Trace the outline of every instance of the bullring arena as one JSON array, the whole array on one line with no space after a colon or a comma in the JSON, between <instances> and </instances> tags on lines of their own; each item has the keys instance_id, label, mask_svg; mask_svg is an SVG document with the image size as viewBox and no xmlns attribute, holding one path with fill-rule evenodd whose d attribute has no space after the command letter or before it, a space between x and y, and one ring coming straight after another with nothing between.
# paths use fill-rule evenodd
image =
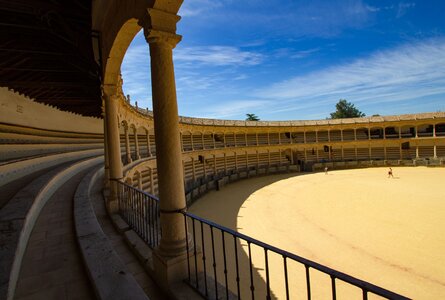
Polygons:
<instances>
[{"instance_id":1,"label":"bullring arena","mask_svg":"<svg viewBox=\"0 0 445 300\"><path fill-rule=\"evenodd\" d=\"M444 168L406 167L394 168L395 179L387 177L387 168L373 168L331 171L326 176L324 172L296 175L286 174L255 178L235 183L220 191L208 193L189 209L194 213L268 243L322 263L336 269L396 291L413 299L442 299L445 294L445 283L442 278L445 273L443 250L445 246L442 229L445 225L443 215L445 209L443 183L445 172ZM276 276L275 286L276 296L281 299L286 297L279 285L281 274L278 267L272 276ZM255 266L264 270L262 253L256 253ZM303 298L302 288L295 287L291 294L297 299ZM352 299L353 292L346 289L338 296L344 299ZM330 297L319 290L319 300ZM261 277L265 280L264 271L260 271ZM274 264L280 265L279 259L275 259Z\"/></svg>"},{"instance_id":2,"label":"bullring arena","mask_svg":"<svg viewBox=\"0 0 445 300\"><path fill-rule=\"evenodd\" d=\"M244 121L182 117L178 113L173 57L173 50L182 37L175 32L181 0L155 0L36 1L5 1L0 11L2 31L7 40L2 45L0 106L0 299L255 299L444 299L444 239L440 231L443 227L444 196L442 182L445 169L445 112L438 112L342 119L275 121ZM122 90L121 64L131 42L140 30L144 32L151 69L151 88L153 111L139 107ZM394 168L394 178L387 178L388 167Z\"/></svg>"}]
</instances>

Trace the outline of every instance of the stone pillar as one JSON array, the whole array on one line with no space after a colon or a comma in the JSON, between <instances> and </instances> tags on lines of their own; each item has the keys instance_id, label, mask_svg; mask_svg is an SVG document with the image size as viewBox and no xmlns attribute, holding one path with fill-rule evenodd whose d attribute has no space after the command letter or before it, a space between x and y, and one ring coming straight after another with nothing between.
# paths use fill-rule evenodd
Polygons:
<instances>
[{"instance_id":1,"label":"stone pillar","mask_svg":"<svg viewBox=\"0 0 445 300\"><path fill-rule=\"evenodd\" d=\"M340 130L341 136L341 141L343 142L344 141L343 134L343 129Z\"/></svg>"},{"instance_id":2,"label":"stone pillar","mask_svg":"<svg viewBox=\"0 0 445 300\"><path fill-rule=\"evenodd\" d=\"M437 158L437 147L435 144L433 147L433 152L434 156L432 157Z\"/></svg>"},{"instance_id":3,"label":"stone pillar","mask_svg":"<svg viewBox=\"0 0 445 300\"><path fill-rule=\"evenodd\" d=\"M357 141L357 137L356 130L354 127L354 141Z\"/></svg>"},{"instance_id":4,"label":"stone pillar","mask_svg":"<svg viewBox=\"0 0 445 300\"><path fill-rule=\"evenodd\" d=\"M204 181L206 178L207 174L206 165L206 161L204 156L202 157L204 157L203 161L202 165L203 164L203 171Z\"/></svg>"},{"instance_id":5,"label":"stone pillar","mask_svg":"<svg viewBox=\"0 0 445 300\"><path fill-rule=\"evenodd\" d=\"M436 137L436 126L437 125L433 124L433 137Z\"/></svg>"},{"instance_id":6,"label":"stone pillar","mask_svg":"<svg viewBox=\"0 0 445 300\"><path fill-rule=\"evenodd\" d=\"M194 157L191 158L192 162L192 176L194 182L196 179L196 172L195 165L195 161Z\"/></svg>"},{"instance_id":7,"label":"stone pillar","mask_svg":"<svg viewBox=\"0 0 445 300\"><path fill-rule=\"evenodd\" d=\"M328 134L328 142L331 142L330 131L330 129L327 130Z\"/></svg>"},{"instance_id":8,"label":"stone pillar","mask_svg":"<svg viewBox=\"0 0 445 300\"><path fill-rule=\"evenodd\" d=\"M205 147L204 134L205 133L201 133L202 150L203 149L204 151Z\"/></svg>"},{"instance_id":9,"label":"stone pillar","mask_svg":"<svg viewBox=\"0 0 445 300\"><path fill-rule=\"evenodd\" d=\"M267 140L269 146L270 144L270 136L268 131L267 133Z\"/></svg>"},{"instance_id":10,"label":"stone pillar","mask_svg":"<svg viewBox=\"0 0 445 300\"><path fill-rule=\"evenodd\" d=\"M386 129L387 128L383 127L383 139L386 139Z\"/></svg>"},{"instance_id":11,"label":"stone pillar","mask_svg":"<svg viewBox=\"0 0 445 300\"><path fill-rule=\"evenodd\" d=\"M278 144L281 144L281 132L278 132Z\"/></svg>"},{"instance_id":12,"label":"stone pillar","mask_svg":"<svg viewBox=\"0 0 445 300\"><path fill-rule=\"evenodd\" d=\"M110 177L109 170L109 163L108 144L107 123L105 109L105 99L103 99L102 107L103 119L104 143L104 185L106 189L109 189L109 181Z\"/></svg>"},{"instance_id":13,"label":"stone pillar","mask_svg":"<svg viewBox=\"0 0 445 300\"><path fill-rule=\"evenodd\" d=\"M304 137L303 135L304 139L304 143L305 145L307 140L306 137L306 131L304 131Z\"/></svg>"},{"instance_id":14,"label":"stone pillar","mask_svg":"<svg viewBox=\"0 0 445 300\"><path fill-rule=\"evenodd\" d=\"M225 132L223 132L223 140L224 148L228 147L227 146L226 143L226 139Z\"/></svg>"},{"instance_id":15,"label":"stone pillar","mask_svg":"<svg viewBox=\"0 0 445 300\"><path fill-rule=\"evenodd\" d=\"M227 172L227 159L225 151L224 153L224 173L226 176Z\"/></svg>"},{"instance_id":16,"label":"stone pillar","mask_svg":"<svg viewBox=\"0 0 445 300\"><path fill-rule=\"evenodd\" d=\"M371 140L371 130L369 126L368 129L368 140Z\"/></svg>"},{"instance_id":17,"label":"stone pillar","mask_svg":"<svg viewBox=\"0 0 445 300\"><path fill-rule=\"evenodd\" d=\"M118 213L118 185L117 180L121 180L123 176L120 146L120 136L118 122L118 106L119 98L117 95L117 90L115 85L105 85L103 89L105 101L105 106L107 138L107 143L109 166L110 190L110 195L107 202L107 208L110 213Z\"/></svg>"},{"instance_id":18,"label":"stone pillar","mask_svg":"<svg viewBox=\"0 0 445 300\"><path fill-rule=\"evenodd\" d=\"M420 158L419 157L419 147L417 144L416 149L416 159Z\"/></svg>"},{"instance_id":19,"label":"stone pillar","mask_svg":"<svg viewBox=\"0 0 445 300\"><path fill-rule=\"evenodd\" d=\"M237 147L237 144L236 133L234 133L234 147Z\"/></svg>"},{"instance_id":20,"label":"stone pillar","mask_svg":"<svg viewBox=\"0 0 445 300\"><path fill-rule=\"evenodd\" d=\"M315 142L318 143L318 130L316 130L315 133Z\"/></svg>"},{"instance_id":21,"label":"stone pillar","mask_svg":"<svg viewBox=\"0 0 445 300\"><path fill-rule=\"evenodd\" d=\"M415 126L415 138L418 138L418 126Z\"/></svg>"},{"instance_id":22,"label":"stone pillar","mask_svg":"<svg viewBox=\"0 0 445 300\"><path fill-rule=\"evenodd\" d=\"M135 147L135 154L136 160L142 159L141 158L140 153L138 139L137 130L135 127L134 131Z\"/></svg>"},{"instance_id":23,"label":"stone pillar","mask_svg":"<svg viewBox=\"0 0 445 300\"><path fill-rule=\"evenodd\" d=\"M129 129L127 125L124 127L125 139L125 146L126 154L127 164L131 163L132 161L130 146L129 135Z\"/></svg>"},{"instance_id":24,"label":"stone pillar","mask_svg":"<svg viewBox=\"0 0 445 300\"><path fill-rule=\"evenodd\" d=\"M247 132L246 134L245 132L245 146L249 146L248 145Z\"/></svg>"},{"instance_id":25,"label":"stone pillar","mask_svg":"<svg viewBox=\"0 0 445 300\"><path fill-rule=\"evenodd\" d=\"M179 122L173 61L173 49L179 41L181 37L175 34L145 29L145 36L150 47L151 69L152 90L156 152L160 206L162 236L159 247L155 251L159 259L158 264L166 268L160 276L165 277L169 281L177 275L169 272L169 261L173 258L183 256L186 252L186 235L183 216L179 212L186 209L186 204L182 166L182 157L179 130ZM164 14L164 12L154 10L149 11L150 15Z\"/></svg>"},{"instance_id":26,"label":"stone pillar","mask_svg":"<svg viewBox=\"0 0 445 300\"><path fill-rule=\"evenodd\" d=\"M146 131L147 141L147 156L150 157L151 157L152 153L151 155L151 150L150 135L148 130Z\"/></svg>"},{"instance_id":27,"label":"stone pillar","mask_svg":"<svg viewBox=\"0 0 445 300\"><path fill-rule=\"evenodd\" d=\"M191 146L193 152L194 150L194 145L193 138L193 134L194 133L190 132Z\"/></svg>"},{"instance_id":28,"label":"stone pillar","mask_svg":"<svg viewBox=\"0 0 445 300\"><path fill-rule=\"evenodd\" d=\"M260 145L259 144L258 136L258 132L256 132L256 146Z\"/></svg>"},{"instance_id":29,"label":"stone pillar","mask_svg":"<svg viewBox=\"0 0 445 300\"><path fill-rule=\"evenodd\" d=\"M212 134L213 140L213 149L216 149L216 134L214 133Z\"/></svg>"}]
</instances>

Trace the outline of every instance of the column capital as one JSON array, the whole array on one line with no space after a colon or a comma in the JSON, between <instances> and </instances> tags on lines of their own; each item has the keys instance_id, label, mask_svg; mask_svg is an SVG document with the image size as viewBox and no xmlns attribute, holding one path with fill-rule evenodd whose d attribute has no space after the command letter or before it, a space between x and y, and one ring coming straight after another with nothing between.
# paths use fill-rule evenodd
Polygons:
<instances>
[{"instance_id":1,"label":"column capital","mask_svg":"<svg viewBox=\"0 0 445 300\"><path fill-rule=\"evenodd\" d=\"M165 46L167 46L172 49L175 48L178 43L182 40L182 36L173 33L161 31L151 29L149 30L144 30L144 33L147 43L152 44L159 44Z\"/></svg>"}]
</instances>

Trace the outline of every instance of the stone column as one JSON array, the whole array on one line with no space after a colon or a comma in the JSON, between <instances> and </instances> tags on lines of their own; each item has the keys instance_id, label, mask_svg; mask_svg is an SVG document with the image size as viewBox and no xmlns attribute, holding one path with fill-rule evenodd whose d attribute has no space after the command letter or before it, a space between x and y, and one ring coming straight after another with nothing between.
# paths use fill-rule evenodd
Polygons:
<instances>
[{"instance_id":1,"label":"stone column","mask_svg":"<svg viewBox=\"0 0 445 300\"><path fill-rule=\"evenodd\" d=\"M127 164L131 163L132 161L130 146L129 134L129 130L128 126L126 126L124 127L125 139L125 146L126 154Z\"/></svg>"},{"instance_id":2,"label":"stone column","mask_svg":"<svg viewBox=\"0 0 445 300\"><path fill-rule=\"evenodd\" d=\"M237 144L236 133L234 133L234 147L237 147Z\"/></svg>"},{"instance_id":3,"label":"stone column","mask_svg":"<svg viewBox=\"0 0 445 300\"><path fill-rule=\"evenodd\" d=\"M194 133L190 132L191 147L192 151L194 151L194 145L193 138L193 134Z\"/></svg>"},{"instance_id":4,"label":"stone column","mask_svg":"<svg viewBox=\"0 0 445 300\"><path fill-rule=\"evenodd\" d=\"M201 133L201 138L202 146L202 150L206 149L205 148L204 133Z\"/></svg>"},{"instance_id":5,"label":"stone column","mask_svg":"<svg viewBox=\"0 0 445 300\"><path fill-rule=\"evenodd\" d=\"M192 162L192 176L194 182L196 179L196 174L195 165L195 161L194 157L191 158Z\"/></svg>"},{"instance_id":6,"label":"stone column","mask_svg":"<svg viewBox=\"0 0 445 300\"><path fill-rule=\"evenodd\" d=\"M343 142L344 141L343 134L343 129L340 130L341 134L341 141Z\"/></svg>"},{"instance_id":7,"label":"stone column","mask_svg":"<svg viewBox=\"0 0 445 300\"><path fill-rule=\"evenodd\" d=\"M148 130L146 131L147 141L147 156L150 157L152 156L151 151L150 135Z\"/></svg>"},{"instance_id":8,"label":"stone column","mask_svg":"<svg viewBox=\"0 0 445 300\"><path fill-rule=\"evenodd\" d=\"M138 139L137 130L135 127L134 131L135 147L135 154L136 160L142 159L141 158L140 153Z\"/></svg>"},{"instance_id":9,"label":"stone column","mask_svg":"<svg viewBox=\"0 0 445 300\"><path fill-rule=\"evenodd\" d=\"M121 180L123 176L120 146L120 136L118 124L118 108L119 98L117 95L117 90L115 85L105 85L103 89L105 101L105 106L107 139L107 143L109 166L110 190L110 195L107 202L107 208L110 213L118 213L118 187L117 180Z\"/></svg>"},{"instance_id":10,"label":"stone column","mask_svg":"<svg viewBox=\"0 0 445 300\"><path fill-rule=\"evenodd\" d=\"M103 126L104 136L103 134L104 140L104 185L106 189L109 189L109 181L110 177L109 172L109 165L108 144L107 123L106 117L107 118L105 111L105 99L103 99L102 108L103 120Z\"/></svg>"},{"instance_id":11,"label":"stone column","mask_svg":"<svg viewBox=\"0 0 445 300\"><path fill-rule=\"evenodd\" d=\"M145 29L145 36L150 48L152 93L157 165L160 206L162 236L159 247L155 251L167 270L169 259L186 254L186 235L183 216L179 212L186 209L186 205L182 165L182 159L179 129L179 122L172 51L181 38L175 34ZM167 271L167 280L176 275ZM162 12L154 11L154 15Z\"/></svg>"},{"instance_id":12,"label":"stone column","mask_svg":"<svg viewBox=\"0 0 445 300\"><path fill-rule=\"evenodd\" d=\"M258 132L256 132L256 146L260 145L259 144L258 136Z\"/></svg>"},{"instance_id":13,"label":"stone column","mask_svg":"<svg viewBox=\"0 0 445 300\"><path fill-rule=\"evenodd\" d=\"M420 158L419 157L419 147L417 144L416 149L416 159Z\"/></svg>"},{"instance_id":14,"label":"stone column","mask_svg":"<svg viewBox=\"0 0 445 300\"><path fill-rule=\"evenodd\" d=\"M354 141L357 141L357 137L356 130L354 127Z\"/></svg>"},{"instance_id":15,"label":"stone column","mask_svg":"<svg viewBox=\"0 0 445 300\"><path fill-rule=\"evenodd\" d=\"M216 134L214 133L212 134L213 140L213 149L216 149Z\"/></svg>"},{"instance_id":16,"label":"stone column","mask_svg":"<svg viewBox=\"0 0 445 300\"><path fill-rule=\"evenodd\" d=\"M437 158L437 147L435 144L433 147L433 152L434 156L432 157Z\"/></svg>"},{"instance_id":17,"label":"stone column","mask_svg":"<svg viewBox=\"0 0 445 300\"><path fill-rule=\"evenodd\" d=\"M247 132L246 134L245 132L245 146L249 146L248 145Z\"/></svg>"},{"instance_id":18,"label":"stone column","mask_svg":"<svg viewBox=\"0 0 445 300\"><path fill-rule=\"evenodd\" d=\"M436 137L436 126L437 125L433 124L433 137Z\"/></svg>"}]
</instances>

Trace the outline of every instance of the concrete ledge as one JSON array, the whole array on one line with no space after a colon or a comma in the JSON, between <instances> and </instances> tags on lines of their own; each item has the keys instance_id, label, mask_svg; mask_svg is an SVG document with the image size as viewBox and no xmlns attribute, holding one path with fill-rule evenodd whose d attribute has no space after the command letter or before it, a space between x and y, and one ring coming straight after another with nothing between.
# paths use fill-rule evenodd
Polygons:
<instances>
[{"instance_id":1,"label":"concrete ledge","mask_svg":"<svg viewBox=\"0 0 445 300\"><path fill-rule=\"evenodd\" d=\"M134 299L147 300L148 298L145 293L125 266L113 249L110 242L106 236L97 220L94 210L89 198L90 190L91 186L96 183L98 171L94 169L82 180L77 189L74 199L74 216L77 239L88 274L98 299Z\"/></svg>"},{"instance_id":2,"label":"concrete ledge","mask_svg":"<svg viewBox=\"0 0 445 300\"><path fill-rule=\"evenodd\" d=\"M0 299L13 299L23 257L28 241L37 219L42 209L48 200L59 188L73 176L86 169L92 166L103 162L103 157L97 157L76 163L62 170L56 169L37 179L22 190L1 209L0 214L0 224L2 229L1 240L1 244L6 246L0 248L0 264L1 274Z\"/></svg>"}]
</instances>

